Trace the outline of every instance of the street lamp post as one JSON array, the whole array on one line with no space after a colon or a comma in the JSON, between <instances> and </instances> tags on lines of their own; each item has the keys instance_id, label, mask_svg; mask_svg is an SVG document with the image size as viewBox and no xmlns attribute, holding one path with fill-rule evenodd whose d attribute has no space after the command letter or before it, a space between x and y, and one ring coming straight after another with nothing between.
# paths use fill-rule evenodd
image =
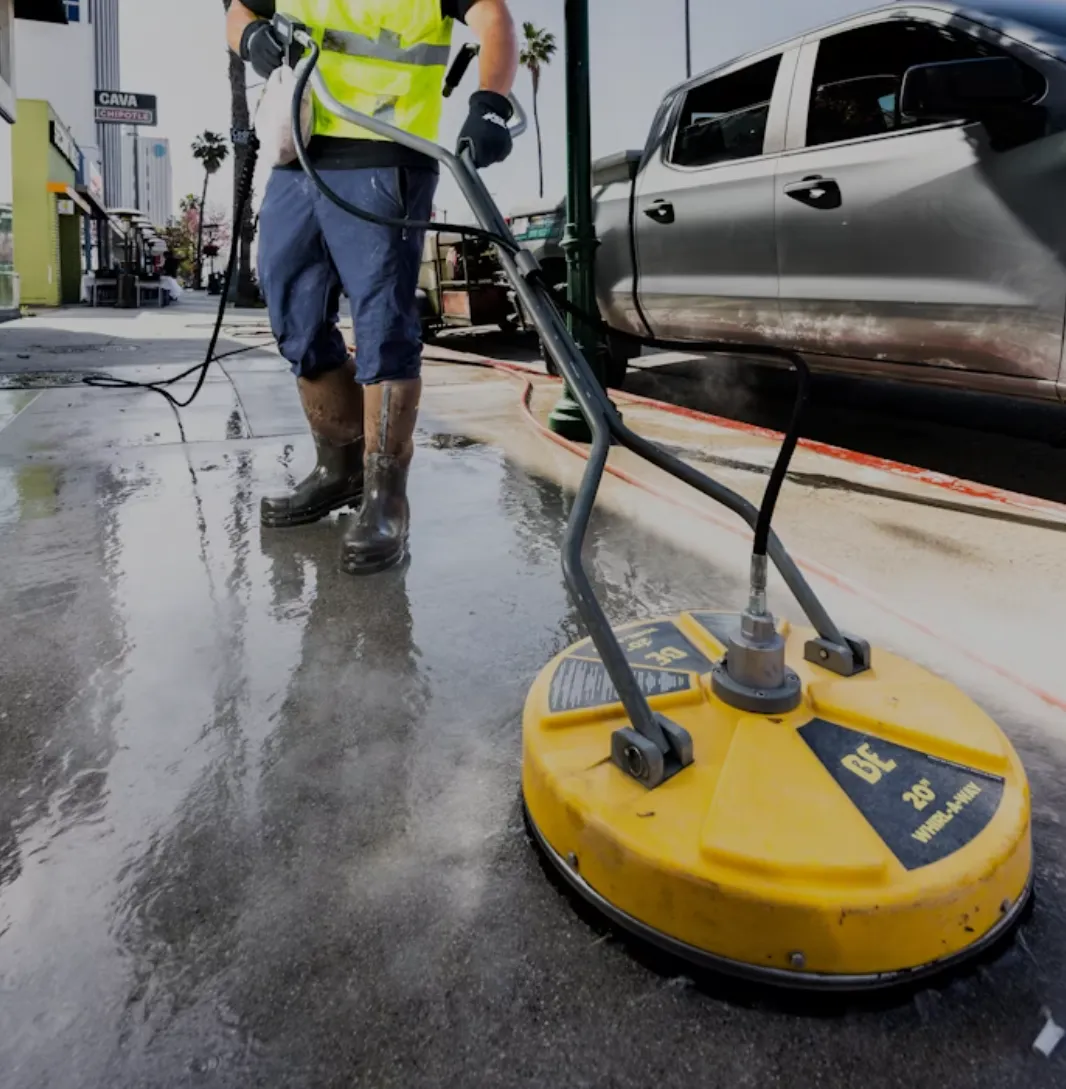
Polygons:
<instances>
[{"instance_id":1,"label":"street lamp post","mask_svg":"<svg viewBox=\"0 0 1066 1089\"><path fill-rule=\"evenodd\" d=\"M567 221L563 244L568 266L568 298L585 313L595 314L597 308L594 277L594 265L597 243L592 207L590 82L589 77L589 27L588 0L566 0L565 11L568 171ZM565 388L549 418L549 426L555 432L575 441L591 441L591 430L569 389ZM602 381L598 331L587 322L578 321L570 317L570 328L597 378Z\"/></svg>"},{"instance_id":2,"label":"street lamp post","mask_svg":"<svg viewBox=\"0 0 1066 1089\"><path fill-rule=\"evenodd\" d=\"M691 78L692 74L691 22L691 0L684 0L685 20L685 45L686 67L686 78Z\"/></svg>"},{"instance_id":3,"label":"street lamp post","mask_svg":"<svg viewBox=\"0 0 1066 1089\"><path fill-rule=\"evenodd\" d=\"M132 157L133 163L134 185L134 206L139 212L141 209L141 188L140 167L139 144L138 132L136 126L131 126L131 134L133 142L133 153Z\"/></svg>"}]
</instances>

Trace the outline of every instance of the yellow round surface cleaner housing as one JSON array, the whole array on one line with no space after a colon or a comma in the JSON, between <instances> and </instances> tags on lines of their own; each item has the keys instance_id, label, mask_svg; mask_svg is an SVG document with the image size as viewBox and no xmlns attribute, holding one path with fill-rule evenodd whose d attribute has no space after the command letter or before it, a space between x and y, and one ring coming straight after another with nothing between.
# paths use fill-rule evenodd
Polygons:
<instances>
[{"instance_id":1,"label":"yellow round surface cleaner housing","mask_svg":"<svg viewBox=\"0 0 1066 1089\"><path fill-rule=\"evenodd\" d=\"M908 661L877 649L866 671L845 678L807 660L805 649L815 632L779 625L787 665L799 678L802 693L795 709L779 714L752 714L719 700L711 680L741 619L732 614L687 612L675 617L628 625L614 632L650 706L691 735L692 762L651 791L611 759L612 737L627 721L607 671L590 639L571 646L544 669L530 691L524 711L524 798L534 835L569 884L620 926L697 965L787 986L853 990L890 985L947 968L989 946L1016 922L1029 896L1032 866L1029 789L1020 760L1000 727L958 689Z\"/></svg>"}]
</instances>

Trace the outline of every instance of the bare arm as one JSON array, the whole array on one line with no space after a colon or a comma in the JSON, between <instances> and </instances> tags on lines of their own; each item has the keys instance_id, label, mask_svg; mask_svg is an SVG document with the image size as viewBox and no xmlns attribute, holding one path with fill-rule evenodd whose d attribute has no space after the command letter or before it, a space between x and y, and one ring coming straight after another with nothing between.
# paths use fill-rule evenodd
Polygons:
<instances>
[{"instance_id":1,"label":"bare arm","mask_svg":"<svg viewBox=\"0 0 1066 1089\"><path fill-rule=\"evenodd\" d=\"M480 78L480 89L492 91L505 96L512 90L518 66L518 48L514 24L505 0L479 0L467 13L465 21L481 45L479 66Z\"/></svg>"},{"instance_id":2,"label":"bare arm","mask_svg":"<svg viewBox=\"0 0 1066 1089\"><path fill-rule=\"evenodd\" d=\"M232 0L226 19L226 33L228 45L233 52L239 55L242 36L247 26L258 19L240 0Z\"/></svg>"}]
</instances>

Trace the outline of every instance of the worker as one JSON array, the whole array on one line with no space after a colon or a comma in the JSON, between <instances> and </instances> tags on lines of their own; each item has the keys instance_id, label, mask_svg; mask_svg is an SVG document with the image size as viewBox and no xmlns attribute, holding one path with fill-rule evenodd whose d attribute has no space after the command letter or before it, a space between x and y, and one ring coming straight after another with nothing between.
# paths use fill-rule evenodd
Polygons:
<instances>
[{"instance_id":1,"label":"worker","mask_svg":"<svg viewBox=\"0 0 1066 1089\"><path fill-rule=\"evenodd\" d=\"M326 200L295 163L274 168L260 210L259 272L279 350L292 367L317 452L316 468L288 494L261 501L262 524L276 528L313 522L342 507L362 503L343 537L342 566L352 574L368 574L392 567L405 557L410 518L407 481L421 391L421 325L416 300L424 232L381 227L352 216ZM227 18L228 45L265 80L286 61L286 49L269 21L276 11L308 26L322 48L319 70L336 97L351 108L383 119L428 140L437 140L453 20L464 21L480 42L480 87L471 97L459 142L468 144L479 169L505 160L511 151L509 96L517 69L517 40L506 0L233 0ZM328 186L347 201L378 216L430 221L439 171L437 162L335 117L315 101L308 155ZM352 360L338 327L341 288L352 304L356 350Z\"/></svg>"}]
</instances>

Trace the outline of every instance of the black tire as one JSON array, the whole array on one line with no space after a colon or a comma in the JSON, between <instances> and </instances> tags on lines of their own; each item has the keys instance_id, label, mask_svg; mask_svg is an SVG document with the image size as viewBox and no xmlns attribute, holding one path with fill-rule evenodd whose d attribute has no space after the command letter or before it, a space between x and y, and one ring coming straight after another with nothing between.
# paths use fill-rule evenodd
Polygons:
<instances>
[{"instance_id":1,"label":"black tire","mask_svg":"<svg viewBox=\"0 0 1066 1089\"><path fill-rule=\"evenodd\" d=\"M544 269L544 278L550 282L554 281L551 291L556 298L565 300L567 295L567 285L565 280L566 272L565 265L560 266L550 265ZM555 377L561 377L559 370L555 362L550 356L542 339L538 338L541 357L545 362L547 373Z\"/></svg>"},{"instance_id":2,"label":"black tire","mask_svg":"<svg viewBox=\"0 0 1066 1089\"><path fill-rule=\"evenodd\" d=\"M624 388L628 370L629 358L619 358L608 352L604 355L605 371L605 376L608 389L615 389L620 390Z\"/></svg>"},{"instance_id":3,"label":"black tire","mask_svg":"<svg viewBox=\"0 0 1066 1089\"><path fill-rule=\"evenodd\" d=\"M607 335L605 338L602 350L602 359L608 389L623 389L625 384L630 360L639 354L639 347L632 341L619 337Z\"/></svg>"},{"instance_id":4,"label":"black tire","mask_svg":"<svg viewBox=\"0 0 1066 1089\"><path fill-rule=\"evenodd\" d=\"M547 374L555 377L559 377L559 370L554 360L552 359L542 338L538 337L538 347L540 355L545 364Z\"/></svg>"}]
</instances>

